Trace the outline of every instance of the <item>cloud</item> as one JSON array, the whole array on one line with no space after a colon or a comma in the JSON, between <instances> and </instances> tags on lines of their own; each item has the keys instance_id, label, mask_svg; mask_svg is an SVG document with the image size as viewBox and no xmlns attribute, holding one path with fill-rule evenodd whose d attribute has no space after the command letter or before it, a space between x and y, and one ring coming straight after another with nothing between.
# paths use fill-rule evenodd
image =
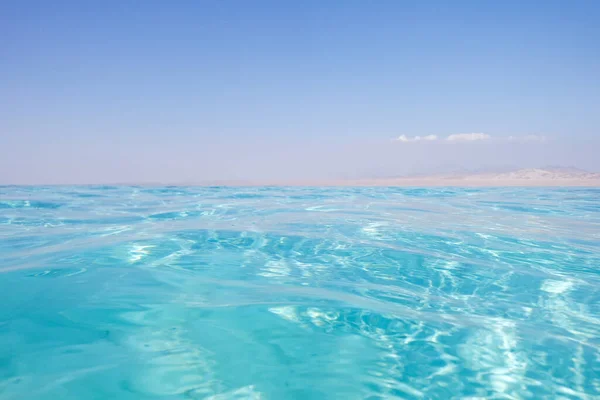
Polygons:
<instances>
[{"instance_id":1,"label":"cloud","mask_svg":"<svg viewBox=\"0 0 600 400\"><path fill-rule=\"evenodd\" d=\"M470 142L491 140L493 136L483 133L460 133L458 134L452 134L445 137L440 137L436 135L416 136L401 135L393 140L399 142L405 143L424 142L433 142L440 141L456 143L461 142ZM516 143L542 143L547 141L547 137L540 135L526 135L522 136L515 136L501 137L494 140L497 142L507 142L505 141Z\"/></svg>"},{"instance_id":2,"label":"cloud","mask_svg":"<svg viewBox=\"0 0 600 400\"><path fill-rule=\"evenodd\" d=\"M548 141L546 137L541 135L526 135L524 136L510 136L508 137L508 141L513 142L517 142L521 143L528 142L537 142L539 143Z\"/></svg>"},{"instance_id":3,"label":"cloud","mask_svg":"<svg viewBox=\"0 0 600 400\"><path fill-rule=\"evenodd\" d=\"M443 139L441 139L436 135L416 136L410 137L405 135L401 135L393 140L396 141L405 143L416 142L433 142L438 141L438 139L446 141L453 142L464 142L471 141L486 140L491 138L491 136L483 133L467 133L463 134L452 134Z\"/></svg>"},{"instance_id":4,"label":"cloud","mask_svg":"<svg viewBox=\"0 0 600 400\"><path fill-rule=\"evenodd\" d=\"M410 142L431 141L435 141L439 138L435 135L419 136L409 137L405 136L407 135L400 135L399 137L395 139L396 141L403 142Z\"/></svg>"},{"instance_id":5,"label":"cloud","mask_svg":"<svg viewBox=\"0 0 600 400\"><path fill-rule=\"evenodd\" d=\"M463 133L461 134L454 134L450 135L445 139L448 141L457 142L470 141L474 141L487 140L491 138L491 136L487 134L483 133Z\"/></svg>"}]
</instances>

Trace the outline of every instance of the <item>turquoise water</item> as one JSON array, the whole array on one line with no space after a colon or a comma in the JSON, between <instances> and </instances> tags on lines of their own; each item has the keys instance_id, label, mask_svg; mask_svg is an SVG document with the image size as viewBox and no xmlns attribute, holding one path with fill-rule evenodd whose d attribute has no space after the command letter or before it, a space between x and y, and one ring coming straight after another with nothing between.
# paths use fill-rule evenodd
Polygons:
<instances>
[{"instance_id":1,"label":"turquoise water","mask_svg":"<svg viewBox=\"0 0 600 400\"><path fill-rule=\"evenodd\" d=\"M108 187L4 187L0 188L0 399L439 399L600 398L600 189L497 189Z\"/></svg>"}]
</instances>

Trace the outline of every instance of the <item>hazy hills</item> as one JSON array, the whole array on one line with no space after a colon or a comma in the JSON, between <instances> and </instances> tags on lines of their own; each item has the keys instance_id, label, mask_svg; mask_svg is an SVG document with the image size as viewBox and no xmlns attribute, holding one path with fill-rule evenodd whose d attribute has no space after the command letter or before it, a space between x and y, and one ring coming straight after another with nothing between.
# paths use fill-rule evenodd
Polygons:
<instances>
[{"instance_id":1,"label":"hazy hills","mask_svg":"<svg viewBox=\"0 0 600 400\"><path fill-rule=\"evenodd\" d=\"M346 184L367 185L416 186L600 186L600 174L569 167L548 167L544 168L536 168L518 169L509 171L489 172L463 172L441 173L426 175L415 175L390 178L384 178L346 181Z\"/></svg>"}]
</instances>

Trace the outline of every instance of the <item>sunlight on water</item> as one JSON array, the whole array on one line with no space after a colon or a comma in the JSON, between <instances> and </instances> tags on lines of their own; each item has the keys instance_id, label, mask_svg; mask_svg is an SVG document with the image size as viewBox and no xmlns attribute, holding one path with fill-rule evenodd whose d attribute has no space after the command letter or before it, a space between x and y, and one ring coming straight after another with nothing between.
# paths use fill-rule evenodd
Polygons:
<instances>
[{"instance_id":1,"label":"sunlight on water","mask_svg":"<svg viewBox=\"0 0 600 400\"><path fill-rule=\"evenodd\" d=\"M305 188L83 187L4 187L0 188L0 399L380 399L422 398L537 399L541 398L600 399L600 189Z\"/></svg>"}]
</instances>

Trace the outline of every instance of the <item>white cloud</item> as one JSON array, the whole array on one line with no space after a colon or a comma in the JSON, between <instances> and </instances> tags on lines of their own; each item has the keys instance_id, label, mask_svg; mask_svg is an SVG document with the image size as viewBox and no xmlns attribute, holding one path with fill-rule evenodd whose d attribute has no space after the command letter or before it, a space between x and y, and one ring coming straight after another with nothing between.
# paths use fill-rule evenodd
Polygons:
<instances>
[{"instance_id":1,"label":"white cloud","mask_svg":"<svg viewBox=\"0 0 600 400\"><path fill-rule=\"evenodd\" d=\"M430 141L436 141L438 136L434 135L420 136L408 137L405 135L400 135L399 137L395 139L396 141L405 142L409 142Z\"/></svg>"},{"instance_id":2,"label":"white cloud","mask_svg":"<svg viewBox=\"0 0 600 400\"><path fill-rule=\"evenodd\" d=\"M452 142L461 141L474 141L487 140L491 138L491 136L487 134L483 133L464 133L460 134L454 134L450 135L445 139L448 141L454 141Z\"/></svg>"},{"instance_id":3,"label":"white cloud","mask_svg":"<svg viewBox=\"0 0 600 400\"><path fill-rule=\"evenodd\" d=\"M485 141L493 139L490 135L483 133L461 133L457 134L452 134L445 137L440 137L436 135L414 136L401 135L393 140L399 142L407 143L420 142L431 142L442 141L455 143L460 142L466 142ZM506 136L495 139L496 142L505 142L505 141L517 143L543 143L547 141L547 137L541 135L537 135L529 134L531 135L517 136Z\"/></svg>"}]
</instances>

